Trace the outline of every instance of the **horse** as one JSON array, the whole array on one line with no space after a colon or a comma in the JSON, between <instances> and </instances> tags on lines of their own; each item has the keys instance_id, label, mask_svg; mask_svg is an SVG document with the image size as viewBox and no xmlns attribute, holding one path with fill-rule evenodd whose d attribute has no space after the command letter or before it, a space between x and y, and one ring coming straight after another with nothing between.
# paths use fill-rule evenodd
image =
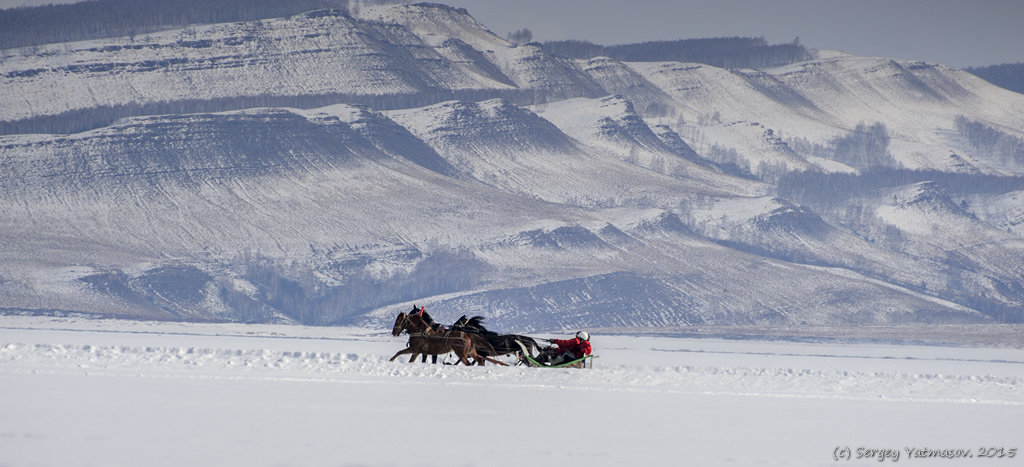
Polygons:
<instances>
[{"instance_id":1,"label":"horse","mask_svg":"<svg viewBox=\"0 0 1024 467\"><path fill-rule=\"evenodd\" d=\"M398 336L404 331L409 333L410 337L407 347L394 355L389 361L393 361L402 354L412 354L409 363L414 362L417 356L421 354L428 355L436 355L454 352L461 362L469 366L468 358L479 357L470 339L464 335L459 336L437 337L427 335L425 331L430 328L421 319L415 320L413 315L401 312L396 318L392 331L393 336Z\"/></svg>"},{"instance_id":2,"label":"horse","mask_svg":"<svg viewBox=\"0 0 1024 467\"><path fill-rule=\"evenodd\" d=\"M441 331L445 330L444 326L434 321L430 314L425 311L425 307L417 307L415 304L409 314L416 314L420 316L429 327L435 330ZM439 355L435 354L430 356L433 364L437 364L438 356ZM421 358L421 362L426 363L428 354L424 353Z\"/></svg>"},{"instance_id":3,"label":"horse","mask_svg":"<svg viewBox=\"0 0 1024 467\"><path fill-rule=\"evenodd\" d=\"M398 336L404 331L409 333L410 337L409 343L407 348L395 354L391 359L391 362L400 355L407 353L412 353L411 362L421 353L435 355L453 352L459 357L459 362L470 366L469 358L473 359L476 364L483 366L485 360L500 365L506 364L488 357L488 355L496 355L495 349L483 339L466 332L451 330L443 331L432 328L419 313L413 313L407 314L403 312L398 315L392 330L393 336Z\"/></svg>"},{"instance_id":4,"label":"horse","mask_svg":"<svg viewBox=\"0 0 1024 467\"><path fill-rule=\"evenodd\" d=\"M425 307L417 307L415 304L410 314L418 314L426 323L432 329L443 331L444 329L443 325L434 321L430 314L425 311ZM430 355L433 364L437 364L438 355ZM421 360L422 363L426 363L428 354L423 353Z\"/></svg>"},{"instance_id":5,"label":"horse","mask_svg":"<svg viewBox=\"0 0 1024 467\"><path fill-rule=\"evenodd\" d=\"M496 351L488 340L478 333L474 332L469 332L469 337L473 342L475 349L480 356L486 359L491 356L504 355ZM432 330L435 335L451 333L450 329L434 321L430 315L425 311L425 307L416 307L415 304L409 315L415 315L422 319L425 324ZM437 356L433 354L433 363L437 364ZM483 364L482 359L473 359L479 364ZM426 353L421 360L426 363ZM497 363L494 359L488 359L493 362Z\"/></svg>"},{"instance_id":6,"label":"horse","mask_svg":"<svg viewBox=\"0 0 1024 467\"><path fill-rule=\"evenodd\" d=\"M462 330L481 335L495 350L498 355L506 355L523 351L518 343L522 343L531 355L534 349L540 350L541 346L532 338L527 336L512 334L499 334L485 328L482 323L485 318L481 316L476 316L472 318L468 318L464 315L453 325L453 329Z\"/></svg>"}]
</instances>

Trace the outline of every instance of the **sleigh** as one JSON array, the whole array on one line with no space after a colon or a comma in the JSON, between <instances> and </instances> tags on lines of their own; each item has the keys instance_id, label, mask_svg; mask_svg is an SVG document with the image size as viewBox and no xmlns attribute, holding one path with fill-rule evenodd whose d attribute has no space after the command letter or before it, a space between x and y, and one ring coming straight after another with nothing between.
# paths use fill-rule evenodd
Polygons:
<instances>
[{"instance_id":1,"label":"sleigh","mask_svg":"<svg viewBox=\"0 0 1024 467\"><path fill-rule=\"evenodd\" d=\"M556 368L586 368L589 361L592 368L592 359L598 357L595 355L587 355L570 361L553 364L539 362L532 357L524 345L520 343L522 350L519 354L519 360L518 364L533 367Z\"/></svg>"}]
</instances>

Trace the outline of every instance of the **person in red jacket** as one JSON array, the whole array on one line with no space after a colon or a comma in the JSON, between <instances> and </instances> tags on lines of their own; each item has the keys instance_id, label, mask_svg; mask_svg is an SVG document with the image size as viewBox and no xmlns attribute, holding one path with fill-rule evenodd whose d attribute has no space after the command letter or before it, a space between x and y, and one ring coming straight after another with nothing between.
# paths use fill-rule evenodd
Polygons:
<instances>
[{"instance_id":1,"label":"person in red jacket","mask_svg":"<svg viewBox=\"0 0 1024 467\"><path fill-rule=\"evenodd\" d=\"M545 350L538 356L538 362L553 365L571 361L591 354L592 348L589 341L590 335L585 331L579 331L573 339L564 340L556 339L546 339L550 343L555 345Z\"/></svg>"}]
</instances>

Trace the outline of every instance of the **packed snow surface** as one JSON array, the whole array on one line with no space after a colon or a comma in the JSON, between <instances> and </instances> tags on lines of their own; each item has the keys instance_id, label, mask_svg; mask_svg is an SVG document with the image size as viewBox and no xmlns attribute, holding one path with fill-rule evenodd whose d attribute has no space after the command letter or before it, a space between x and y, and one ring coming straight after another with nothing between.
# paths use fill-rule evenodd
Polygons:
<instances>
[{"instance_id":1,"label":"packed snow surface","mask_svg":"<svg viewBox=\"0 0 1024 467\"><path fill-rule=\"evenodd\" d=\"M910 464L972 465L1018 465L1024 410L1024 349L996 341L971 347L818 339L746 340L593 334L596 364L585 370L487 366L471 368L387 360L405 345L405 337L392 337L386 329L219 324L191 324L3 316L0 324L0 465L83 465L562 465L767 465L814 466L840 463L877 464L887 452ZM940 453L934 458L909 457L921 453Z\"/></svg>"}]
</instances>

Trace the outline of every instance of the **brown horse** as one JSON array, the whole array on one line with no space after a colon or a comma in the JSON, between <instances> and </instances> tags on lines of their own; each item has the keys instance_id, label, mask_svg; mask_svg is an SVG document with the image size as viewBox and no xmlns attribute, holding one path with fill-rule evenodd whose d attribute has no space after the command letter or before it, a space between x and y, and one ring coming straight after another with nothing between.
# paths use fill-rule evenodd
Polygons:
<instances>
[{"instance_id":1,"label":"brown horse","mask_svg":"<svg viewBox=\"0 0 1024 467\"><path fill-rule=\"evenodd\" d=\"M413 362L419 354L439 355L454 352L463 364L470 365L470 357L479 365L483 366L485 360L501 365L506 365L487 356L495 354L494 349L485 340L475 339L473 335L458 331L444 331L432 329L421 315L415 313L407 314L403 312L397 316L392 331L393 336L398 336L404 331L409 333L410 339L407 348L397 353L392 357L391 361L403 354L413 354L409 362Z\"/></svg>"},{"instance_id":2,"label":"brown horse","mask_svg":"<svg viewBox=\"0 0 1024 467\"><path fill-rule=\"evenodd\" d=\"M397 317L392 332L393 336L398 336L404 331L409 333L410 337L407 347L394 355L389 361L393 361L399 356L405 354L411 354L410 363L415 361L416 357L421 354L430 355L438 355L454 352L462 363L469 365L468 358L478 356L469 338L465 336L450 336L446 338L439 338L427 335L424 331L430 328L421 320L418 316L401 312Z\"/></svg>"},{"instance_id":3,"label":"brown horse","mask_svg":"<svg viewBox=\"0 0 1024 467\"><path fill-rule=\"evenodd\" d=\"M449 336L453 334L462 334L468 336L471 341L478 356L473 359L476 364L483 366L485 360L499 365L506 366L506 364L490 357L500 355L489 341L483 336L478 333L468 332L464 330L447 328L432 321L427 313L420 308L421 313L412 313L412 316L420 318L426 327L425 334L436 336ZM414 307L414 311L418 310Z\"/></svg>"}]
</instances>

